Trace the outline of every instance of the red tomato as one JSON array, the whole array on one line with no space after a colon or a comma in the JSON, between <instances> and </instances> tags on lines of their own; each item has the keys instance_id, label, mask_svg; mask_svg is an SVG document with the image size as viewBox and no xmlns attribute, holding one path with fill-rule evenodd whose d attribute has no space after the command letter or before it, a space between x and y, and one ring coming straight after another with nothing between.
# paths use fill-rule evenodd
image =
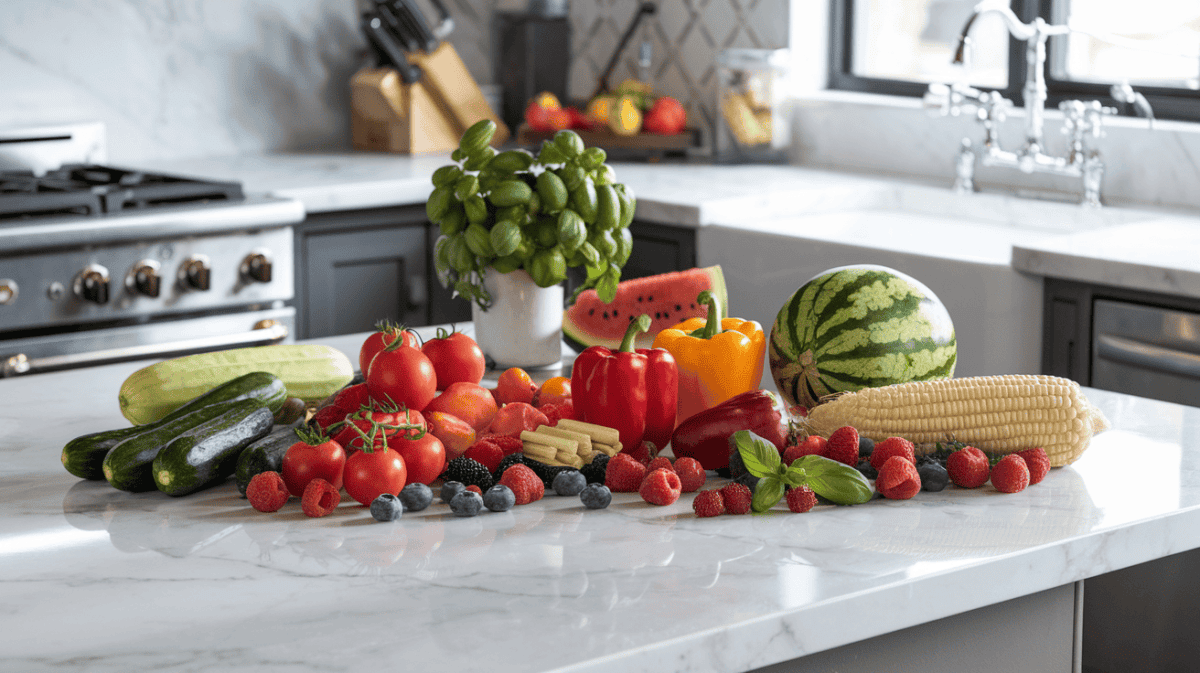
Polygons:
<instances>
[{"instance_id":1,"label":"red tomato","mask_svg":"<svg viewBox=\"0 0 1200 673\"><path fill-rule=\"evenodd\" d=\"M366 373L366 382L372 398L383 403L411 409L422 410L437 394L437 378L432 362L418 349L410 346L386 347L371 360Z\"/></svg>"},{"instance_id":2,"label":"red tomato","mask_svg":"<svg viewBox=\"0 0 1200 673\"><path fill-rule=\"evenodd\" d=\"M433 364L437 379L437 390L444 390L453 383L463 382L479 384L486 369L486 362L482 351L475 340L466 334L455 332L447 334L444 329L439 328L437 336L425 342L421 350Z\"/></svg>"},{"instance_id":3,"label":"red tomato","mask_svg":"<svg viewBox=\"0 0 1200 673\"><path fill-rule=\"evenodd\" d=\"M387 492L397 496L407 480L407 468L404 460L397 452L385 446L380 446L371 451L357 451L346 460L344 471L344 482L346 493L363 505L369 505L380 495Z\"/></svg>"},{"instance_id":4,"label":"red tomato","mask_svg":"<svg viewBox=\"0 0 1200 673\"><path fill-rule=\"evenodd\" d=\"M679 101L668 96L664 96L657 99L644 118L643 129L647 132L664 135L674 135L683 131L686 126L686 113Z\"/></svg>"},{"instance_id":5,"label":"red tomato","mask_svg":"<svg viewBox=\"0 0 1200 673\"><path fill-rule=\"evenodd\" d=\"M402 344L416 348L420 347L419 337L414 332L390 324L384 323L364 341L359 353L359 369L365 376L371 361L376 354L394 342L398 337L402 340Z\"/></svg>"},{"instance_id":6,"label":"red tomato","mask_svg":"<svg viewBox=\"0 0 1200 673\"><path fill-rule=\"evenodd\" d=\"M412 439L396 435L389 439L388 446L400 454L404 459L408 471L406 483L418 483L429 484L439 477L446 467L446 451L443 443L431 433L427 433L419 439Z\"/></svg>"},{"instance_id":7,"label":"red tomato","mask_svg":"<svg viewBox=\"0 0 1200 673\"><path fill-rule=\"evenodd\" d=\"M346 461L346 455L341 445L335 441L324 437L310 435L295 443L285 453L282 461L281 475L291 495L301 497L310 481L315 478L322 478L329 482L336 488L341 488L343 481L343 471Z\"/></svg>"},{"instance_id":8,"label":"red tomato","mask_svg":"<svg viewBox=\"0 0 1200 673\"><path fill-rule=\"evenodd\" d=\"M339 432L334 436L334 440L341 444L348 454L361 449L367 443L363 436L371 437L373 427L377 437L387 438L400 431L412 437L423 432L426 427L425 420L420 412L411 409L385 410L377 406L361 409L355 413L346 417L345 424ZM405 429L401 427L406 425L419 426L413 429Z\"/></svg>"}]
</instances>

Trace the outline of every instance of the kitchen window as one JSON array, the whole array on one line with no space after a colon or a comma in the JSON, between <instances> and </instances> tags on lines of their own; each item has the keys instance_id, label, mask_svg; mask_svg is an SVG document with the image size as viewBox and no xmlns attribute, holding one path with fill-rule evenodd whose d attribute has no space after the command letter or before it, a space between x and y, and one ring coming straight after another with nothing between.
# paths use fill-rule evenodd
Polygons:
<instances>
[{"instance_id":1,"label":"kitchen window","mask_svg":"<svg viewBox=\"0 0 1200 673\"><path fill-rule=\"evenodd\" d=\"M1175 0L1141 0L1135 5L1125 0L1012 0L1009 6L1024 23L1040 17L1049 23L1070 25L1072 33L1047 40L1046 77L1050 106L1071 98L1098 99L1131 115L1134 107L1120 105L1109 96L1111 85L1127 83L1147 98L1157 118L1200 121L1200 3L1186 3ZM951 63L963 29L979 0L832 0L830 86L835 89L913 96L923 95L930 83L965 83L979 89L996 90L1019 106L1024 103L1021 89L1026 76L1024 43L1011 38L998 13L983 13L970 28L971 47L964 65Z\"/></svg>"}]
</instances>

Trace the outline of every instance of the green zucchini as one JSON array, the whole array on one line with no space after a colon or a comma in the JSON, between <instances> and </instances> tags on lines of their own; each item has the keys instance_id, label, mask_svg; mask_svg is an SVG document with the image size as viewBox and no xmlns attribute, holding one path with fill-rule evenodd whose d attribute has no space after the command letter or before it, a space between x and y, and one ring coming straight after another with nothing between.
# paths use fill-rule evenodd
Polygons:
<instances>
[{"instance_id":1,"label":"green zucchini","mask_svg":"<svg viewBox=\"0 0 1200 673\"><path fill-rule=\"evenodd\" d=\"M97 480L106 478L103 467L105 457L110 450L127 439L153 430L169 422L187 415L203 407L220 402L252 398L257 398L274 411L279 412L288 398L283 381L273 374L266 372L252 372L230 380L198 396L172 411L160 420L148 424L88 434L73 439L64 446L61 459L64 466L70 474L84 479Z\"/></svg>"},{"instance_id":2,"label":"green zucchini","mask_svg":"<svg viewBox=\"0 0 1200 673\"><path fill-rule=\"evenodd\" d=\"M299 440L294 431L303 423L303 419L287 425L276 425L268 435L252 443L241 452L235 470L235 477L239 493L244 497L249 483L257 474L268 471L281 472L283 457L287 450Z\"/></svg>"},{"instance_id":3,"label":"green zucchini","mask_svg":"<svg viewBox=\"0 0 1200 673\"><path fill-rule=\"evenodd\" d=\"M160 450L153 460L151 471L155 485L159 490L172 496L186 495L217 484L233 474L241 451L252 442L267 435L273 426L273 412L258 400L249 399L218 405L224 413L191 428L173 439Z\"/></svg>"}]
</instances>

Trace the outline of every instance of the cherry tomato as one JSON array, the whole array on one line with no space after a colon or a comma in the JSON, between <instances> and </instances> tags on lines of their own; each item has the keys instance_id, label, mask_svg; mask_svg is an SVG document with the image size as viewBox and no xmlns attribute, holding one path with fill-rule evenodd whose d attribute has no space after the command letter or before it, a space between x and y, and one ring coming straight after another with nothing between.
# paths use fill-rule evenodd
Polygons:
<instances>
[{"instance_id":1,"label":"cherry tomato","mask_svg":"<svg viewBox=\"0 0 1200 673\"><path fill-rule=\"evenodd\" d=\"M493 392L496 401L501 405L514 402L531 403L538 388L526 371L517 367L513 367L502 373L498 378L497 387Z\"/></svg>"},{"instance_id":2,"label":"cherry tomato","mask_svg":"<svg viewBox=\"0 0 1200 673\"><path fill-rule=\"evenodd\" d=\"M343 481L343 471L346 461L346 455L341 445L321 434L306 433L298 430L297 434L302 439L289 447L282 460L281 475L290 494L299 497L303 495L305 488L312 479L319 477L329 482L336 488L341 488Z\"/></svg>"},{"instance_id":3,"label":"cherry tomato","mask_svg":"<svg viewBox=\"0 0 1200 673\"><path fill-rule=\"evenodd\" d=\"M397 435L390 438L387 446L400 454L404 459L408 471L406 483L418 483L430 484L441 475L445 468L446 462L446 452L444 444L430 432L418 439L411 439Z\"/></svg>"},{"instance_id":4,"label":"cherry tomato","mask_svg":"<svg viewBox=\"0 0 1200 673\"><path fill-rule=\"evenodd\" d=\"M365 376L371 361L376 354L400 338L402 344L416 348L420 347L419 337L412 331L386 323L383 323L365 340L360 350L359 359L359 369Z\"/></svg>"},{"instance_id":5,"label":"cherry tomato","mask_svg":"<svg viewBox=\"0 0 1200 673\"><path fill-rule=\"evenodd\" d=\"M558 404L572 399L571 394L571 379L567 377L560 376L553 377L544 382L539 389L535 400L538 407L544 404Z\"/></svg>"},{"instance_id":6,"label":"cherry tomato","mask_svg":"<svg viewBox=\"0 0 1200 673\"><path fill-rule=\"evenodd\" d=\"M384 493L399 494L407 479L407 469L404 459L395 451L385 446L379 446L371 451L357 451L346 460L344 471L344 482L346 493L363 505L369 505L380 495Z\"/></svg>"},{"instance_id":7,"label":"cherry tomato","mask_svg":"<svg viewBox=\"0 0 1200 673\"><path fill-rule=\"evenodd\" d=\"M349 456L354 451L359 450L367 443L363 436L371 437L373 430L381 438L385 439L399 432L412 436L418 435L426 429L426 423L421 412L409 409L398 409L394 407L383 409L377 405L362 408L357 412L346 417L345 424L333 439L343 446ZM407 428L398 426L418 426L417 428Z\"/></svg>"},{"instance_id":8,"label":"cherry tomato","mask_svg":"<svg viewBox=\"0 0 1200 673\"><path fill-rule=\"evenodd\" d=\"M422 410L436 395L436 374L431 361L416 347L392 345L381 351L371 360L366 373L366 382L372 398L379 401L411 409Z\"/></svg>"},{"instance_id":9,"label":"cherry tomato","mask_svg":"<svg viewBox=\"0 0 1200 673\"><path fill-rule=\"evenodd\" d=\"M421 350L432 362L436 373L438 390L444 390L453 383L463 382L479 384L486 369L486 362L482 351L475 340L465 334L457 332L448 333L440 327L436 337L426 341Z\"/></svg>"}]
</instances>

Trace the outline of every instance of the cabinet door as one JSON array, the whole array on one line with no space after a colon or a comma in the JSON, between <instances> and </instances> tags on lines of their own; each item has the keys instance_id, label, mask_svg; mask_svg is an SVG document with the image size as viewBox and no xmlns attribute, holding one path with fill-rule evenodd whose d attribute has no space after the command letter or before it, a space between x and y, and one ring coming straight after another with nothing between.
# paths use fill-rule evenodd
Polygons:
<instances>
[{"instance_id":1,"label":"cabinet door","mask_svg":"<svg viewBox=\"0 0 1200 673\"><path fill-rule=\"evenodd\" d=\"M419 226L391 226L329 231L307 231L301 234L305 263L298 272L304 276L304 293L298 296L303 337L310 338L372 330L381 319L412 326L427 324L429 320L426 227Z\"/></svg>"},{"instance_id":2,"label":"cabinet door","mask_svg":"<svg viewBox=\"0 0 1200 673\"><path fill-rule=\"evenodd\" d=\"M635 221L630 228L634 240L633 251L622 272L622 279L636 278L692 268L696 266L696 238L694 229Z\"/></svg>"}]
</instances>

